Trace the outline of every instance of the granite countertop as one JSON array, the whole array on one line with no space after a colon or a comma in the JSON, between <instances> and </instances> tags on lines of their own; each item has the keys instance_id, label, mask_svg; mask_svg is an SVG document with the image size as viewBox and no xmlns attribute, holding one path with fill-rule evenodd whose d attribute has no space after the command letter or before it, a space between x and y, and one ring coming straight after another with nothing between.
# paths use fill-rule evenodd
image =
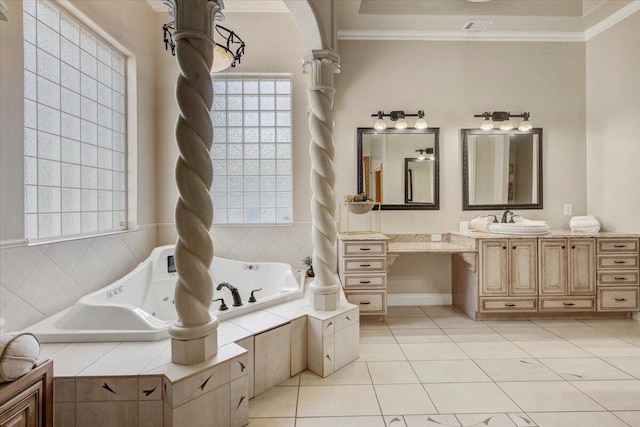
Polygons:
<instances>
[{"instance_id":1,"label":"granite countertop","mask_svg":"<svg viewBox=\"0 0 640 427\"><path fill-rule=\"evenodd\" d=\"M557 229L555 230L549 230L549 232L545 234L539 235L504 234L489 233L470 230L469 232L452 232L452 234L469 238L480 239L498 239L502 238L517 239L546 238L620 238L636 238L640 237L640 234L613 232L584 233L576 232L565 229Z\"/></svg>"},{"instance_id":2,"label":"granite countertop","mask_svg":"<svg viewBox=\"0 0 640 427\"><path fill-rule=\"evenodd\" d=\"M383 234L379 233L356 233L352 234L346 233L338 233L338 239L344 241L353 241L374 240L385 241L389 240L389 237Z\"/></svg>"}]
</instances>

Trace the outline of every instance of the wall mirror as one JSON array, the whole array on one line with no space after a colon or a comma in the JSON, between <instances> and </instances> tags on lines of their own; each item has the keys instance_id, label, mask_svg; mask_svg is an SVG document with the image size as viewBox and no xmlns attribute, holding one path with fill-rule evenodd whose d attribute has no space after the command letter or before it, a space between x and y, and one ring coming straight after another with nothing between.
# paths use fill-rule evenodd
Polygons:
<instances>
[{"instance_id":1,"label":"wall mirror","mask_svg":"<svg viewBox=\"0 0 640 427\"><path fill-rule=\"evenodd\" d=\"M357 191L368 195L374 200L380 202L382 210L439 210L439 128L415 129L391 129L377 130L373 128L357 128Z\"/></svg>"},{"instance_id":2,"label":"wall mirror","mask_svg":"<svg viewBox=\"0 0 640 427\"><path fill-rule=\"evenodd\" d=\"M511 130L507 131L497 130L462 129L463 165L463 210L481 210L515 208L522 209L543 209L542 160L542 128L535 128L529 131Z\"/></svg>"}]
</instances>

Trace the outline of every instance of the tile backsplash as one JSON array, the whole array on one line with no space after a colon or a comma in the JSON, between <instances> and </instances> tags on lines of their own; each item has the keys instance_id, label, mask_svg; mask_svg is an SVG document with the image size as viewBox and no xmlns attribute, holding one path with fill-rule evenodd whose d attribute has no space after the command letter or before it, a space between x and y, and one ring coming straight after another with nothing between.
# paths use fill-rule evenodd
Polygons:
<instances>
[{"instance_id":1,"label":"tile backsplash","mask_svg":"<svg viewBox=\"0 0 640 427\"><path fill-rule=\"evenodd\" d=\"M125 275L146 258L155 246L175 243L177 236L174 224L142 225L139 230L109 235L34 246L23 246L0 249L0 315L6 322L4 332L20 330L56 313L72 304L82 296L101 288ZM312 254L311 223L299 223L292 226L249 227L228 227L214 228L211 232L216 256L247 261L266 262L271 261L288 262L295 268L303 268L302 259Z\"/></svg>"},{"instance_id":2,"label":"tile backsplash","mask_svg":"<svg viewBox=\"0 0 640 427\"><path fill-rule=\"evenodd\" d=\"M285 262L290 264L295 268L303 268L302 259L312 254L313 250L311 239L311 223L297 223L291 226L271 226L267 227L247 226L239 226L235 227L229 226L213 228L210 233L213 239L214 251L215 256L252 262ZM158 224L158 245L173 244L177 238L175 224Z\"/></svg>"},{"instance_id":3,"label":"tile backsplash","mask_svg":"<svg viewBox=\"0 0 640 427\"><path fill-rule=\"evenodd\" d=\"M6 322L4 332L20 330L57 312L71 305L82 296L101 288L123 276L148 256L151 251L157 244L157 225L142 225L138 230L90 238L31 246L23 246L0 249L0 315Z\"/></svg>"}]
</instances>

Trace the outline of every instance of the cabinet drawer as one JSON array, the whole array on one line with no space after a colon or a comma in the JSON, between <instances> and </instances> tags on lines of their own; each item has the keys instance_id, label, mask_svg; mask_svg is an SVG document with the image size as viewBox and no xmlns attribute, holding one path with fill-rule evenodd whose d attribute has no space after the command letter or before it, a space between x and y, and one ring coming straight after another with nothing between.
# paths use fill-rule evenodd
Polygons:
<instances>
[{"instance_id":1,"label":"cabinet drawer","mask_svg":"<svg viewBox=\"0 0 640 427\"><path fill-rule=\"evenodd\" d=\"M604 271L599 271L597 277L598 282L598 286L607 285L625 285L639 285L639 271Z\"/></svg>"},{"instance_id":2,"label":"cabinet drawer","mask_svg":"<svg viewBox=\"0 0 640 427\"><path fill-rule=\"evenodd\" d=\"M595 297L575 297L573 298L570 297L566 298L540 298L540 311L591 311L595 310Z\"/></svg>"},{"instance_id":3,"label":"cabinet drawer","mask_svg":"<svg viewBox=\"0 0 640 427\"><path fill-rule=\"evenodd\" d=\"M597 253L608 253L631 252L638 252L638 239L597 239Z\"/></svg>"},{"instance_id":4,"label":"cabinet drawer","mask_svg":"<svg viewBox=\"0 0 640 427\"><path fill-rule=\"evenodd\" d=\"M372 258L343 258L343 273L360 272L386 272L386 257L380 257L376 258L370 257Z\"/></svg>"},{"instance_id":5,"label":"cabinet drawer","mask_svg":"<svg viewBox=\"0 0 640 427\"><path fill-rule=\"evenodd\" d=\"M346 292L346 297L349 302L360 307L360 314L386 314L386 291L352 291L350 292Z\"/></svg>"},{"instance_id":6,"label":"cabinet drawer","mask_svg":"<svg viewBox=\"0 0 640 427\"><path fill-rule=\"evenodd\" d=\"M619 310L624 311L637 311L639 308L639 303L638 299L639 295L639 289L635 287L623 288L614 288L598 289L598 311L615 311Z\"/></svg>"},{"instance_id":7,"label":"cabinet drawer","mask_svg":"<svg viewBox=\"0 0 640 427\"><path fill-rule=\"evenodd\" d=\"M535 298L481 298L481 312L502 312L525 311L536 311L537 302Z\"/></svg>"},{"instance_id":8,"label":"cabinet drawer","mask_svg":"<svg viewBox=\"0 0 640 427\"><path fill-rule=\"evenodd\" d=\"M345 289L372 288L386 288L386 274L381 274L357 275L344 275L343 280L343 284Z\"/></svg>"},{"instance_id":9,"label":"cabinet drawer","mask_svg":"<svg viewBox=\"0 0 640 427\"><path fill-rule=\"evenodd\" d=\"M343 242L343 252L344 256L378 256L386 254L386 242L376 242L365 241L361 242Z\"/></svg>"},{"instance_id":10,"label":"cabinet drawer","mask_svg":"<svg viewBox=\"0 0 640 427\"><path fill-rule=\"evenodd\" d=\"M598 260L597 269L634 269L638 268L638 255L598 255L597 260Z\"/></svg>"}]
</instances>

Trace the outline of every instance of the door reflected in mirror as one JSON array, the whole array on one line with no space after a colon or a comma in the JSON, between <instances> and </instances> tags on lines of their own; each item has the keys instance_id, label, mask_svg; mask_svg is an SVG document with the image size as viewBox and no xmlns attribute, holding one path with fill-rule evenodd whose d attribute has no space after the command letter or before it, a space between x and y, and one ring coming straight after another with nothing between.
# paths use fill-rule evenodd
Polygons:
<instances>
[{"instance_id":1,"label":"door reflected in mirror","mask_svg":"<svg viewBox=\"0 0 640 427\"><path fill-rule=\"evenodd\" d=\"M500 208L542 209L542 129L536 128L530 131L513 131L462 129L463 149L463 210L479 210Z\"/></svg>"},{"instance_id":2,"label":"door reflected in mirror","mask_svg":"<svg viewBox=\"0 0 640 427\"><path fill-rule=\"evenodd\" d=\"M392 129L378 130L371 128L358 128L357 140L358 164L357 193L365 193L375 201L380 202L382 210L401 210L416 209L435 210L439 209L438 189L439 171L439 148L438 144L439 128L415 129Z\"/></svg>"}]
</instances>

